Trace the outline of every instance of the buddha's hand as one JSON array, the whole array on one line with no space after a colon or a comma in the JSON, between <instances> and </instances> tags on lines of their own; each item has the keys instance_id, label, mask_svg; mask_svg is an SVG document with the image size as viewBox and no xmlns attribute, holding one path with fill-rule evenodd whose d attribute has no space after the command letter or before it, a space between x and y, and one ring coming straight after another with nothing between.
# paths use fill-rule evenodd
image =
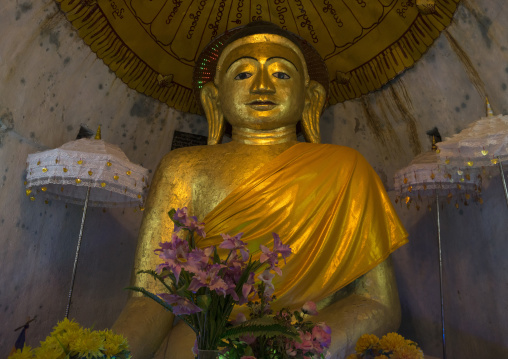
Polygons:
<instances>
[{"instance_id":1,"label":"buddha's hand","mask_svg":"<svg viewBox=\"0 0 508 359\"><path fill-rule=\"evenodd\" d=\"M151 299L144 297L133 297L128 300L126 305L111 329L116 333L121 334L126 337L131 351L132 357L138 359L151 359L163 340L171 330L173 318L173 314L162 307Z\"/></svg>"}]
</instances>

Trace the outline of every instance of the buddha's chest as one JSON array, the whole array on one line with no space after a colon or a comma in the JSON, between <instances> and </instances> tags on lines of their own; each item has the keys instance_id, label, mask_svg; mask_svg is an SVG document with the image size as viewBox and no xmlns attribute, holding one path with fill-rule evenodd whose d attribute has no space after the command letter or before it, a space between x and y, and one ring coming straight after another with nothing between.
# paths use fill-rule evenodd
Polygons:
<instances>
[{"instance_id":1,"label":"buddha's chest","mask_svg":"<svg viewBox=\"0 0 508 359\"><path fill-rule=\"evenodd\" d=\"M203 218L236 188L244 183L258 171L262 170L265 165L276 157L279 153L259 151L248 153L240 150L238 151L226 151L217 155L206 158L202 158L197 162L190 180L191 199L192 203L193 211L199 218Z\"/></svg>"},{"instance_id":2,"label":"buddha's chest","mask_svg":"<svg viewBox=\"0 0 508 359\"><path fill-rule=\"evenodd\" d=\"M242 184L264 165L262 163L246 160L239 161L235 156L230 157L226 157L219 161L206 161L196 168L195 174L191 180L190 190L191 190L192 205L194 212L199 218L203 218L236 188Z\"/></svg>"}]
</instances>

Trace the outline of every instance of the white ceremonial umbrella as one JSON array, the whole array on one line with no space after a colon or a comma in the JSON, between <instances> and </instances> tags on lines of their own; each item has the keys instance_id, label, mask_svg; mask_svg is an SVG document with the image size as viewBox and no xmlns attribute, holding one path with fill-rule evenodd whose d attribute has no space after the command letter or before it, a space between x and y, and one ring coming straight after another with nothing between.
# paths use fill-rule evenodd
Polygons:
<instances>
[{"instance_id":1,"label":"white ceremonial umbrella","mask_svg":"<svg viewBox=\"0 0 508 359\"><path fill-rule=\"evenodd\" d=\"M508 161L508 116L498 115L494 116L487 99L487 116L470 124L467 128L438 144L439 162L443 164L448 164L460 168L477 168L498 165L501 175L506 201L508 206L508 192L503 170L502 163Z\"/></svg>"},{"instance_id":2,"label":"white ceremonial umbrella","mask_svg":"<svg viewBox=\"0 0 508 359\"><path fill-rule=\"evenodd\" d=\"M100 139L100 126L94 139L84 138L66 143L58 148L28 155L27 166L26 193L35 201L35 193L45 198L61 200L71 203L83 205L83 213L76 251L67 307L65 316L68 317L84 225L88 206L105 207L122 206L142 206L144 199L144 192L148 185L148 170L129 161L121 149Z\"/></svg>"},{"instance_id":3,"label":"white ceremonial umbrella","mask_svg":"<svg viewBox=\"0 0 508 359\"><path fill-rule=\"evenodd\" d=\"M438 154L434 151L430 151L421 154L414 158L412 162L406 167L396 172L394 178L394 186L400 200L409 204L413 202L419 203L423 197L434 197L439 196L447 198L448 200L455 199L457 206L460 199L466 206L472 198L477 200L481 185L481 180L478 169L468 168L463 170L450 165L440 164Z\"/></svg>"},{"instance_id":4,"label":"white ceremonial umbrella","mask_svg":"<svg viewBox=\"0 0 508 359\"><path fill-rule=\"evenodd\" d=\"M446 359L446 349L443 288L442 257L439 204L439 197L445 197L449 202L455 198L457 209L460 201L466 206L472 200L477 200L481 201L479 194L481 190L481 176L479 176L479 169L469 168L464 170L448 165L438 163L438 154L434 151L430 151L419 155L406 167L396 172L394 178L395 186L395 190L399 195L397 199L405 202L409 206L412 202L416 202L416 208L423 197L436 198L439 264L442 336L443 348L443 359Z\"/></svg>"}]
</instances>

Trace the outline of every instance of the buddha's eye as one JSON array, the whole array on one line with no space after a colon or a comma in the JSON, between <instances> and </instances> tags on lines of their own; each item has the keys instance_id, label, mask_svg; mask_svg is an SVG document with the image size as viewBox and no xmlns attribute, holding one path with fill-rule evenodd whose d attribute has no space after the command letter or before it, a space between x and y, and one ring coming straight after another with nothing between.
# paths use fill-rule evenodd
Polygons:
<instances>
[{"instance_id":1,"label":"buddha's eye","mask_svg":"<svg viewBox=\"0 0 508 359\"><path fill-rule=\"evenodd\" d=\"M233 79L238 80L243 80L251 77L252 75L252 74L247 72L243 72L239 74Z\"/></svg>"},{"instance_id":2,"label":"buddha's eye","mask_svg":"<svg viewBox=\"0 0 508 359\"><path fill-rule=\"evenodd\" d=\"M285 73L281 72L276 72L271 75L279 79L288 79L291 77Z\"/></svg>"}]
</instances>

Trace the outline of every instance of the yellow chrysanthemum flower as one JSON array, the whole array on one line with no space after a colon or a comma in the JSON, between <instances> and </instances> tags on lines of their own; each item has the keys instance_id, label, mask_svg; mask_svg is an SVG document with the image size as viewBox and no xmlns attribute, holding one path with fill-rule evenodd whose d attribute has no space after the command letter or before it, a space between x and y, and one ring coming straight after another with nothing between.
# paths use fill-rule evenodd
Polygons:
<instances>
[{"instance_id":1,"label":"yellow chrysanthemum flower","mask_svg":"<svg viewBox=\"0 0 508 359\"><path fill-rule=\"evenodd\" d=\"M30 346L25 346L21 349L18 349L12 354L7 358L9 359L32 359L33 357L33 355L32 350Z\"/></svg>"},{"instance_id":2,"label":"yellow chrysanthemum flower","mask_svg":"<svg viewBox=\"0 0 508 359\"><path fill-rule=\"evenodd\" d=\"M405 345L394 350L392 356L391 354L391 359L422 359L424 358L423 353L417 346L413 345Z\"/></svg>"},{"instance_id":3,"label":"yellow chrysanthemum flower","mask_svg":"<svg viewBox=\"0 0 508 359\"><path fill-rule=\"evenodd\" d=\"M105 330L100 332L103 336L105 340L104 347L104 353L108 359L124 351L128 351L128 347L127 340L123 336L115 334L110 330Z\"/></svg>"},{"instance_id":4,"label":"yellow chrysanthemum flower","mask_svg":"<svg viewBox=\"0 0 508 359\"><path fill-rule=\"evenodd\" d=\"M52 335L52 337L56 338L61 344L68 351L72 345L74 343L82 336L84 335L85 329L84 329L80 327L79 328L75 328L65 331L62 332L58 335Z\"/></svg>"},{"instance_id":5,"label":"yellow chrysanthemum flower","mask_svg":"<svg viewBox=\"0 0 508 359\"><path fill-rule=\"evenodd\" d=\"M65 332L73 332L78 331L81 329L80 325L72 320L68 320L70 319L66 318L60 322L54 327L52 332L51 335L54 336L59 335Z\"/></svg>"},{"instance_id":6,"label":"yellow chrysanthemum flower","mask_svg":"<svg viewBox=\"0 0 508 359\"><path fill-rule=\"evenodd\" d=\"M381 338L379 342L379 346L381 350L388 351L392 351L396 349L397 348L406 346L406 340L400 335L396 333L388 333Z\"/></svg>"},{"instance_id":7,"label":"yellow chrysanthemum flower","mask_svg":"<svg viewBox=\"0 0 508 359\"><path fill-rule=\"evenodd\" d=\"M346 359L358 359L358 358L357 354L353 354L349 355Z\"/></svg>"},{"instance_id":8,"label":"yellow chrysanthemum flower","mask_svg":"<svg viewBox=\"0 0 508 359\"><path fill-rule=\"evenodd\" d=\"M50 336L45 339L45 340L41 342L41 347L34 349L35 357L38 359L62 359L66 357L66 354L62 345L57 339L56 337Z\"/></svg>"},{"instance_id":9,"label":"yellow chrysanthemum flower","mask_svg":"<svg viewBox=\"0 0 508 359\"><path fill-rule=\"evenodd\" d=\"M104 343L104 338L99 332L88 329L81 330L81 334L75 341L71 342L69 346L71 353L71 355L76 354L81 358L85 358L90 359L94 358L103 357Z\"/></svg>"},{"instance_id":10,"label":"yellow chrysanthemum flower","mask_svg":"<svg viewBox=\"0 0 508 359\"><path fill-rule=\"evenodd\" d=\"M370 349L377 350L378 346L379 339L376 335L370 334L363 334L359 339L356 344L355 349L357 353L362 353L366 350Z\"/></svg>"}]
</instances>

